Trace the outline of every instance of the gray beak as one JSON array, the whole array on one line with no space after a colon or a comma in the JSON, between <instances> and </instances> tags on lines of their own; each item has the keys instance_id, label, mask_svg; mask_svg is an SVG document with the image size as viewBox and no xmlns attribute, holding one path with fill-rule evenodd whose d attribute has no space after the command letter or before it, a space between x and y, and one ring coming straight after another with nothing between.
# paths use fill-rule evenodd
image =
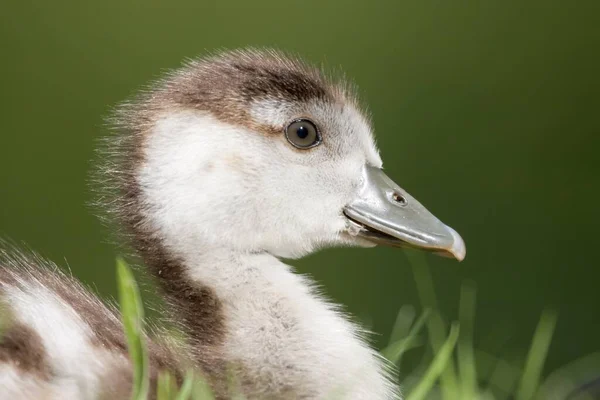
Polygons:
<instances>
[{"instance_id":1,"label":"gray beak","mask_svg":"<svg viewBox=\"0 0 600 400\"><path fill-rule=\"evenodd\" d=\"M357 197L350 202L344 209L344 213L349 221L349 232L374 243L398 247L408 247L421 249L445 256L455 258L460 261L464 259L466 252L465 243L457 232L443 223L432 214L422 205L391 180L381 169L367 166L363 170L363 182Z\"/></svg>"}]
</instances>

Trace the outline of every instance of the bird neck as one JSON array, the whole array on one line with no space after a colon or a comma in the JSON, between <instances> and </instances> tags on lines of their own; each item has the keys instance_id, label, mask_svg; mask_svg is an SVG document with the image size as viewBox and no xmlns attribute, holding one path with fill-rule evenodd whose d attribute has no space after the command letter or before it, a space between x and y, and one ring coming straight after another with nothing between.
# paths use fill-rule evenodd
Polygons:
<instances>
[{"instance_id":1,"label":"bird neck","mask_svg":"<svg viewBox=\"0 0 600 400\"><path fill-rule=\"evenodd\" d=\"M172 262L155 271L166 290L168 296L196 348L201 366L211 368L218 364L233 368L243 384L242 390L248 398L322 398L343 393L352 399L394 399L394 390L388 379L382 362L361 338L359 330L318 293L313 282L306 277L294 273L290 267L268 253L247 253L221 248L199 251L178 249L181 255L179 267Z\"/></svg>"}]
</instances>

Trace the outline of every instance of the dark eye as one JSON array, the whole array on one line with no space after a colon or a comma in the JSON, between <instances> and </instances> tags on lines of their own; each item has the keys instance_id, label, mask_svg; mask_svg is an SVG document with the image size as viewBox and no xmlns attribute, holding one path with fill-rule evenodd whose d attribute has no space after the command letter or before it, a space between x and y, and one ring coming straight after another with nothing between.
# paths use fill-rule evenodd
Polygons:
<instances>
[{"instance_id":1,"label":"dark eye","mask_svg":"<svg viewBox=\"0 0 600 400\"><path fill-rule=\"evenodd\" d=\"M314 123L307 119L298 119L290 123L285 130L285 134L288 141L295 147L302 149L308 149L317 146L321 141L320 133Z\"/></svg>"}]
</instances>

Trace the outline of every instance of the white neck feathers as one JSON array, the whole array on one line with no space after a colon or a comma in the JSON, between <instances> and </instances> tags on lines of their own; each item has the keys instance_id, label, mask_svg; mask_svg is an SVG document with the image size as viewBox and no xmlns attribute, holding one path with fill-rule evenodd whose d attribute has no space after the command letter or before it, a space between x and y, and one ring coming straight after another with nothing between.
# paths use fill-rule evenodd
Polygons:
<instances>
[{"instance_id":1,"label":"white neck feathers","mask_svg":"<svg viewBox=\"0 0 600 400\"><path fill-rule=\"evenodd\" d=\"M226 331L222 349L224 360L242 374L243 382L250 383L244 389L249 398L301 398L322 399L333 398L356 399L392 399L395 395L384 361L363 341L360 329L348 321L337 308L322 297L308 278L292 272L290 267L268 254L247 254L217 250L188 257L189 274L193 281L211 288L221 302Z\"/></svg>"}]
</instances>

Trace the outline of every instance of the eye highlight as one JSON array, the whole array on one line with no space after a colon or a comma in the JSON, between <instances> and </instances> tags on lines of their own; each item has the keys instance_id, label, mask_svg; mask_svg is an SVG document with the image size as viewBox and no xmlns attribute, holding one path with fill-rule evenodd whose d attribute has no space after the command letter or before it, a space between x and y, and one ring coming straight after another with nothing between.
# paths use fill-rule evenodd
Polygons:
<instances>
[{"instance_id":1,"label":"eye highlight","mask_svg":"<svg viewBox=\"0 0 600 400\"><path fill-rule=\"evenodd\" d=\"M320 144L322 139L317 127L313 122L307 119L296 119L289 124L285 130L285 134L288 141L295 147L301 149L308 149L316 146Z\"/></svg>"}]
</instances>

